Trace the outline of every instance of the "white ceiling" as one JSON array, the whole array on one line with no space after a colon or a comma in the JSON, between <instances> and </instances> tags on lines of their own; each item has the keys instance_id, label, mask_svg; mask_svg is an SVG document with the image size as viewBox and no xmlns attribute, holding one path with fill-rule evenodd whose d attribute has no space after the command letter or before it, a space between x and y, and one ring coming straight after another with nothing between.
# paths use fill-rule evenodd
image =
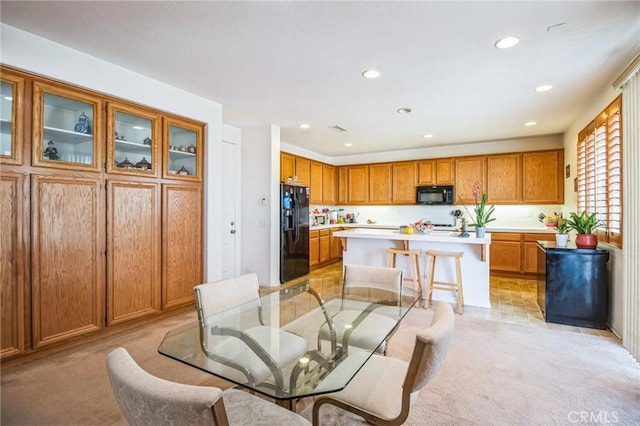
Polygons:
<instances>
[{"instance_id":1,"label":"white ceiling","mask_svg":"<svg viewBox=\"0 0 640 426\"><path fill-rule=\"evenodd\" d=\"M573 2L309 2L0 2L0 21L223 104L224 123L241 128L269 123L280 126L282 141L328 156L333 156L562 133L600 92L615 79L640 46L640 2ZM492 43L506 35L517 35L522 42L510 50L497 50ZM377 80L366 80L359 75L371 67L383 73ZM543 83L555 86L551 92L536 93L533 88ZM403 116L395 111L404 106L414 110ZM328 128L337 125L348 130L340 134ZM538 121L534 127L522 126L528 120ZM311 129L301 130L298 125L309 122Z\"/></svg>"}]
</instances>

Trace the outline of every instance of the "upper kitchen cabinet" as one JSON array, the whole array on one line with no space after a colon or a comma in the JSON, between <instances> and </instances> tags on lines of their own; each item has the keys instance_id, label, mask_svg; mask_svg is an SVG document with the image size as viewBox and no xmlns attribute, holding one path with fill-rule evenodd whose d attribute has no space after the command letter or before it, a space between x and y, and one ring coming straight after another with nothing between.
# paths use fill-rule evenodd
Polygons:
<instances>
[{"instance_id":1,"label":"upper kitchen cabinet","mask_svg":"<svg viewBox=\"0 0 640 426\"><path fill-rule=\"evenodd\" d=\"M338 181L337 188L337 204L340 205L348 204L348 196L349 192L348 188L349 184L348 174L349 166L338 166L337 169L337 177Z\"/></svg>"},{"instance_id":2,"label":"upper kitchen cabinet","mask_svg":"<svg viewBox=\"0 0 640 426\"><path fill-rule=\"evenodd\" d=\"M380 164L374 164L369 166L369 203L374 204L391 204L391 192L392 188L391 175L391 163L382 163Z\"/></svg>"},{"instance_id":3,"label":"upper kitchen cabinet","mask_svg":"<svg viewBox=\"0 0 640 426\"><path fill-rule=\"evenodd\" d=\"M163 153L163 177L168 178L195 181L201 182L202 178L204 146L203 141L203 136L204 126L198 122L177 118L164 118L163 138L164 144Z\"/></svg>"},{"instance_id":4,"label":"upper kitchen cabinet","mask_svg":"<svg viewBox=\"0 0 640 426\"><path fill-rule=\"evenodd\" d=\"M332 205L336 204L337 195L336 194L337 190L336 167L324 164L322 166L322 196L324 204Z\"/></svg>"},{"instance_id":5,"label":"upper kitchen cabinet","mask_svg":"<svg viewBox=\"0 0 640 426\"><path fill-rule=\"evenodd\" d=\"M474 203L473 187L478 181L481 185L481 191L486 193L486 173L485 166L486 156L471 156L469 157L461 157L455 159L455 192L456 202L460 200L465 203Z\"/></svg>"},{"instance_id":6,"label":"upper kitchen cabinet","mask_svg":"<svg viewBox=\"0 0 640 426\"><path fill-rule=\"evenodd\" d=\"M0 82L0 164L22 164L23 136L23 112L24 90L24 79L7 71L2 67Z\"/></svg>"},{"instance_id":7,"label":"upper kitchen cabinet","mask_svg":"<svg viewBox=\"0 0 640 426\"><path fill-rule=\"evenodd\" d=\"M296 157L295 162L295 175L300 183L300 185L304 186L309 187L311 183L310 170L311 164L311 160L301 157Z\"/></svg>"},{"instance_id":8,"label":"upper kitchen cabinet","mask_svg":"<svg viewBox=\"0 0 640 426\"><path fill-rule=\"evenodd\" d=\"M369 201L369 166L365 165L356 165L354 166L348 166L347 171L347 198L348 204L367 204Z\"/></svg>"},{"instance_id":9,"label":"upper kitchen cabinet","mask_svg":"<svg viewBox=\"0 0 640 426\"><path fill-rule=\"evenodd\" d=\"M32 164L36 166L93 171L100 171L101 157L101 151L103 147L103 102L101 98L80 89L36 81L33 85L33 95Z\"/></svg>"},{"instance_id":10,"label":"upper kitchen cabinet","mask_svg":"<svg viewBox=\"0 0 640 426\"><path fill-rule=\"evenodd\" d=\"M280 182L287 183L289 178L295 176L295 161L296 157L294 155L284 152L280 152Z\"/></svg>"},{"instance_id":11,"label":"upper kitchen cabinet","mask_svg":"<svg viewBox=\"0 0 640 426\"><path fill-rule=\"evenodd\" d=\"M416 204L416 164L415 160L410 162L402 162L392 163L392 204Z\"/></svg>"},{"instance_id":12,"label":"upper kitchen cabinet","mask_svg":"<svg viewBox=\"0 0 640 426\"><path fill-rule=\"evenodd\" d=\"M453 158L443 158L441 159L422 160L417 162L417 185L451 185L453 182Z\"/></svg>"},{"instance_id":13,"label":"upper kitchen cabinet","mask_svg":"<svg viewBox=\"0 0 640 426\"><path fill-rule=\"evenodd\" d=\"M310 186L309 204L323 204L323 168L321 163L314 161L310 161L310 177L309 188Z\"/></svg>"},{"instance_id":14,"label":"upper kitchen cabinet","mask_svg":"<svg viewBox=\"0 0 640 426\"><path fill-rule=\"evenodd\" d=\"M122 103L109 103L107 107L107 151L106 172L111 173L151 176L158 176L159 157L161 141L161 118L159 113L139 107L135 107Z\"/></svg>"},{"instance_id":15,"label":"upper kitchen cabinet","mask_svg":"<svg viewBox=\"0 0 640 426\"><path fill-rule=\"evenodd\" d=\"M517 204L521 203L522 197L522 179L521 154L515 153L516 154L491 155L487 157L487 185L486 192L488 196L488 202L492 204Z\"/></svg>"},{"instance_id":16,"label":"upper kitchen cabinet","mask_svg":"<svg viewBox=\"0 0 640 426\"><path fill-rule=\"evenodd\" d=\"M553 150L551 151L528 152L522 154L523 197L523 203L528 204L564 204L563 154L564 150Z\"/></svg>"}]
</instances>

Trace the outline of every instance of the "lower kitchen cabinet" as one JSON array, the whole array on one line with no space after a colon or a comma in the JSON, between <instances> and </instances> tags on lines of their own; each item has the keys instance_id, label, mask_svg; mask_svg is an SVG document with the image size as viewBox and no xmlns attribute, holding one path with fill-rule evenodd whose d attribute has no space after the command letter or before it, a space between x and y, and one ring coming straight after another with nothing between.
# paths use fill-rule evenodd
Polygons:
<instances>
[{"instance_id":1,"label":"lower kitchen cabinet","mask_svg":"<svg viewBox=\"0 0 640 426\"><path fill-rule=\"evenodd\" d=\"M546 233L526 234L526 232L523 236L523 273L536 274L538 270L537 241L555 241L555 233Z\"/></svg>"},{"instance_id":2,"label":"lower kitchen cabinet","mask_svg":"<svg viewBox=\"0 0 640 426\"><path fill-rule=\"evenodd\" d=\"M331 261L339 261L342 257L343 248L342 247L342 243L340 238L333 235L335 233L344 230L340 227L331 229L330 245L331 257Z\"/></svg>"},{"instance_id":3,"label":"lower kitchen cabinet","mask_svg":"<svg viewBox=\"0 0 640 426\"><path fill-rule=\"evenodd\" d=\"M335 257L336 250L334 240L339 240L331 235L338 230L334 229L326 229L312 230L309 233L309 262L310 270L312 270L322 266L325 266L340 259L341 257L341 251L338 258Z\"/></svg>"},{"instance_id":4,"label":"lower kitchen cabinet","mask_svg":"<svg viewBox=\"0 0 640 426\"><path fill-rule=\"evenodd\" d=\"M160 310L160 229L160 210L158 184L151 182L121 181L108 181L107 187L107 326L156 313Z\"/></svg>"},{"instance_id":5,"label":"lower kitchen cabinet","mask_svg":"<svg viewBox=\"0 0 640 426\"><path fill-rule=\"evenodd\" d=\"M162 231L162 284L162 309L175 307L193 303L194 299L193 291L194 283L202 283L202 268L203 264L202 251L203 242L202 215L202 190L200 185L163 184Z\"/></svg>"},{"instance_id":6,"label":"lower kitchen cabinet","mask_svg":"<svg viewBox=\"0 0 640 426\"><path fill-rule=\"evenodd\" d=\"M104 224L101 213L103 194L100 180L83 177L40 175L31 175L31 218L32 252L31 282L32 298L32 344L35 349L102 329L104 315L104 256L103 252Z\"/></svg>"},{"instance_id":7,"label":"lower kitchen cabinet","mask_svg":"<svg viewBox=\"0 0 640 426\"><path fill-rule=\"evenodd\" d=\"M331 231L328 229L324 230L320 230L319 243L319 260L320 264L327 264L330 260L330 235Z\"/></svg>"},{"instance_id":8,"label":"lower kitchen cabinet","mask_svg":"<svg viewBox=\"0 0 640 426\"><path fill-rule=\"evenodd\" d=\"M310 270L318 266L320 262L320 253L319 234L319 230L313 230L309 232L309 262Z\"/></svg>"},{"instance_id":9,"label":"lower kitchen cabinet","mask_svg":"<svg viewBox=\"0 0 640 426\"><path fill-rule=\"evenodd\" d=\"M537 254L536 241L555 241L555 233L521 233L491 232L492 241L490 247L490 273L534 274L537 272Z\"/></svg>"}]
</instances>

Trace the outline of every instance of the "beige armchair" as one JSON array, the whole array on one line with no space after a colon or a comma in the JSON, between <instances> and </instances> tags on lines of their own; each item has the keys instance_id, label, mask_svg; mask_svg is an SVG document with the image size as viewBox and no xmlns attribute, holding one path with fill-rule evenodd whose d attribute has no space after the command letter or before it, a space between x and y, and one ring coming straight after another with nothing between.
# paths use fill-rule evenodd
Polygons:
<instances>
[{"instance_id":1,"label":"beige armchair","mask_svg":"<svg viewBox=\"0 0 640 426\"><path fill-rule=\"evenodd\" d=\"M237 382L253 385L265 382L272 383L279 389L285 389L285 382L282 371L287 366L295 362L308 351L308 342L296 334L265 325L262 319L262 307L260 302L258 281L255 272L229 279L199 285L194 288L199 322L201 346L208 358L240 372L244 378ZM239 305L249 306L239 323L229 327L211 327L208 320L217 315L224 315L224 311L231 309Z\"/></svg>"},{"instance_id":2,"label":"beige armchair","mask_svg":"<svg viewBox=\"0 0 640 426\"><path fill-rule=\"evenodd\" d=\"M113 392L120 409L127 422L132 426L152 425L156 426L173 425L217 425L221 426L257 424L270 425L310 425L307 420L293 412L245 392L233 389L223 391L218 388L181 384L165 380L147 373L138 365L124 348L117 348L108 355L107 368Z\"/></svg>"},{"instance_id":3,"label":"beige armchair","mask_svg":"<svg viewBox=\"0 0 640 426\"><path fill-rule=\"evenodd\" d=\"M320 328L318 335L318 348L321 349L321 341L333 341L331 334L335 332L335 341L341 344L345 350L349 346L385 353L388 341L384 338L390 336L395 329L397 322L392 316L401 314L399 310L386 307L379 307L371 311L350 310L348 304L342 306L338 312L332 316L333 328L326 323ZM380 290L381 299L393 298L400 300L402 293L403 273L402 269L351 264L345 264L343 278L343 301L345 300L344 295L351 291L362 289L369 291ZM386 314L380 313L383 308Z\"/></svg>"},{"instance_id":4,"label":"beige armchair","mask_svg":"<svg viewBox=\"0 0 640 426\"><path fill-rule=\"evenodd\" d=\"M374 354L346 387L340 392L317 398L313 407L313 425L319 425L320 407L325 404L331 404L358 415L371 424L391 426L403 424L407 419L412 403L416 400L421 389L429 383L439 370L447 354L453 334L455 318L453 310L449 304L441 302L437 305L430 328L417 335L412 357L409 363L401 360ZM340 365L331 374L340 374Z\"/></svg>"}]
</instances>

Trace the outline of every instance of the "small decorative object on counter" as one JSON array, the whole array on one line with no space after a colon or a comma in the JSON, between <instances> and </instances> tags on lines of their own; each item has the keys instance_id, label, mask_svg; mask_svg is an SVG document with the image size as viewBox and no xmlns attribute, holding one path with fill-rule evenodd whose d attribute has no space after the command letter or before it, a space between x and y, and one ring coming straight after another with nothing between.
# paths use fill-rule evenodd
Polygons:
<instances>
[{"instance_id":1,"label":"small decorative object on counter","mask_svg":"<svg viewBox=\"0 0 640 426\"><path fill-rule=\"evenodd\" d=\"M196 147L193 145L191 145L187 147L187 152L194 154L196 153Z\"/></svg>"},{"instance_id":2,"label":"small decorative object on counter","mask_svg":"<svg viewBox=\"0 0 640 426\"><path fill-rule=\"evenodd\" d=\"M147 170L151 170L152 166L151 163L148 162L144 156L143 159L134 165L138 169Z\"/></svg>"},{"instance_id":3,"label":"small decorative object on counter","mask_svg":"<svg viewBox=\"0 0 640 426\"><path fill-rule=\"evenodd\" d=\"M143 141L143 145L146 145L151 146L152 144L152 139L148 137L146 137Z\"/></svg>"},{"instance_id":4,"label":"small decorative object on counter","mask_svg":"<svg viewBox=\"0 0 640 426\"><path fill-rule=\"evenodd\" d=\"M49 140L48 145L44 152L44 157L48 158L50 160L60 160L60 158L58 155L57 150L54 145L54 141L53 140Z\"/></svg>"},{"instance_id":5,"label":"small decorative object on counter","mask_svg":"<svg viewBox=\"0 0 640 426\"><path fill-rule=\"evenodd\" d=\"M178 174L181 175L188 175L190 174L188 170L187 170L185 166L182 166L182 168L178 170Z\"/></svg>"},{"instance_id":6,"label":"small decorative object on counter","mask_svg":"<svg viewBox=\"0 0 640 426\"><path fill-rule=\"evenodd\" d=\"M85 134L91 134L91 127L89 122L89 118L86 116L84 112L79 116L78 123L77 123L74 128L75 132Z\"/></svg>"},{"instance_id":7,"label":"small decorative object on counter","mask_svg":"<svg viewBox=\"0 0 640 426\"><path fill-rule=\"evenodd\" d=\"M467 238L471 235L467 232L466 226L467 226L465 217L463 217L459 220L461 220L461 232L459 235L459 237L463 238Z\"/></svg>"}]
</instances>

